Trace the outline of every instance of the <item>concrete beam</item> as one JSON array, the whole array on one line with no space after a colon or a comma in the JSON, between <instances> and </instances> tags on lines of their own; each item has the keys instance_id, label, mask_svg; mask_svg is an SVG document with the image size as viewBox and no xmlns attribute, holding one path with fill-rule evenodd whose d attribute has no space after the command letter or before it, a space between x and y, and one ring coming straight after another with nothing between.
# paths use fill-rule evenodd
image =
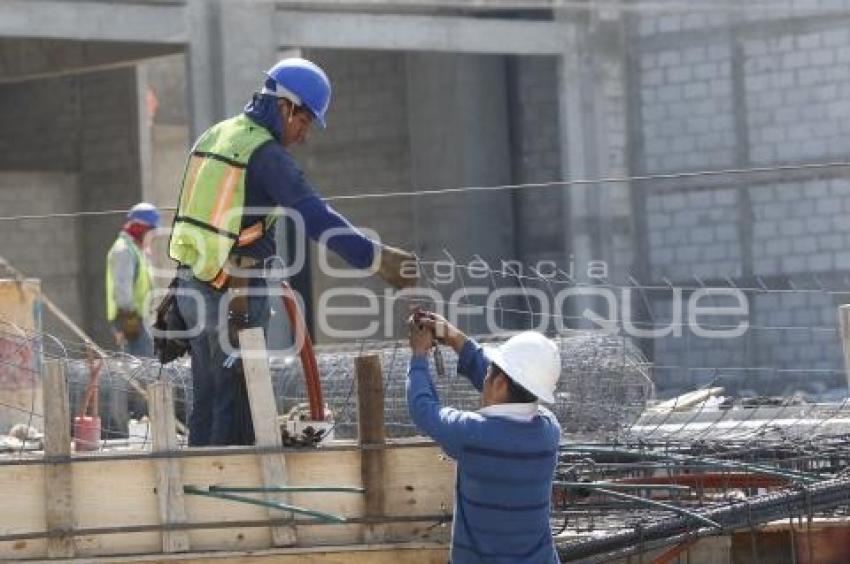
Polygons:
<instances>
[{"instance_id":1,"label":"concrete beam","mask_svg":"<svg viewBox=\"0 0 850 564\"><path fill-rule=\"evenodd\" d=\"M147 59L181 52L184 47L175 45L105 42L86 42L50 39L8 38L0 37L0 84L6 84L107 69L136 64Z\"/></svg>"},{"instance_id":2,"label":"concrete beam","mask_svg":"<svg viewBox=\"0 0 850 564\"><path fill-rule=\"evenodd\" d=\"M187 41L186 24L184 20L184 7L180 5L147 5L85 1L72 2L53 0L4 0L0 6L0 37L54 38L99 41L110 41L181 44Z\"/></svg>"},{"instance_id":3,"label":"concrete beam","mask_svg":"<svg viewBox=\"0 0 850 564\"><path fill-rule=\"evenodd\" d=\"M275 15L275 27L281 47L360 49L450 52L462 53L544 55L561 54L573 34L573 26L565 22L554 22L486 19L466 17L386 15L316 12L290 12L278 11Z\"/></svg>"}]
</instances>

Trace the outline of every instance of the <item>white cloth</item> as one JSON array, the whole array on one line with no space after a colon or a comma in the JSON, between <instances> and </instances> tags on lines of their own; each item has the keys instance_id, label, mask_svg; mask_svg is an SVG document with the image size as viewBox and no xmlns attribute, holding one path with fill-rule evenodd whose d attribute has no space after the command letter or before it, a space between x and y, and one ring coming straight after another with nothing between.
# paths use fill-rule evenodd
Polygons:
<instances>
[{"instance_id":1,"label":"white cloth","mask_svg":"<svg viewBox=\"0 0 850 564\"><path fill-rule=\"evenodd\" d=\"M136 256L133 250L128 247L122 237L113 249L109 258L111 265L113 280L113 289L115 302L118 309L132 311L135 309L134 298L134 288L136 276Z\"/></svg>"},{"instance_id":2,"label":"white cloth","mask_svg":"<svg viewBox=\"0 0 850 564\"><path fill-rule=\"evenodd\" d=\"M485 407L478 410L478 414L490 417L499 417L521 422L529 422L538 412L538 405L535 401L531 403L512 403L496 404Z\"/></svg>"}]
</instances>

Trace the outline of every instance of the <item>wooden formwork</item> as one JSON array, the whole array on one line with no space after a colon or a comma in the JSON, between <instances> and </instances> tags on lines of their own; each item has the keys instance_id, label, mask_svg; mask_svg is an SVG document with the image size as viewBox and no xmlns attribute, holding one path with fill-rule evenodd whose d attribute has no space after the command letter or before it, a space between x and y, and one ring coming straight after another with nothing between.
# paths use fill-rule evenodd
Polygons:
<instances>
[{"instance_id":1,"label":"wooden formwork","mask_svg":"<svg viewBox=\"0 0 850 564\"><path fill-rule=\"evenodd\" d=\"M67 391L61 363L48 363L45 375L46 455L0 461L0 560L63 558L117 562L156 561L300 562L365 563L444 562L454 494L454 466L433 443L420 439L384 441L381 410L375 410L381 375L377 358L358 361L359 402L363 433L358 441L337 441L315 449L282 449L273 404L258 399L271 391L266 360L246 361L246 376L257 438L257 446L177 449L169 384L156 382L148 391L153 430L154 452L71 453ZM333 492L301 492L264 495L280 502L346 517L346 523L330 524L265 507L182 493L185 485L247 487L278 486L363 486L365 493Z\"/></svg>"},{"instance_id":2,"label":"wooden formwork","mask_svg":"<svg viewBox=\"0 0 850 564\"><path fill-rule=\"evenodd\" d=\"M355 521L349 524L320 524L308 519L297 519L295 526L296 546L355 545L363 542L365 530L381 525L383 539L372 538L370 544L382 542L445 542L446 528L436 524L452 515L454 468L437 447L423 442L410 441L388 444L384 452L384 515L365 520L366 495L291 493L292 504L342 515ZM131 554L162 554L164 533L159 511L155 456L91 455L79 456L69 465L73 557ZM286 462L289 485L361 485L362 450L355 444L340 444L312 451L288 451L271 455L260 455L235 447L219 449L192 449L173 459L179 465L184 484L207 485L255 486L262 484L261 456L277 456ZM48 500L65 497L61 484L46 481L51 465L34 461L0 467L0 498L3 502L0 538L15 535L15 539L0 542L0 560L47 557ZM187 531L189 551L240 551L273 548L270 525L286 523L286 519L270 522L266 508L204 497L184 496L186 523L171 525L170 531Z\"/></svg>"},{"instance_id":3,"label":"wooden formwork","mask_svg":"<svg viewBox=\"0 0 850 564\"><path fill-rule=\"evenodd\" d=\"M42 394L40 373L40 349L38 340L31 338L33 334L41 330L40 308L39 304L40 284L38 280L16 280L0 279L0 361L0 412L0 434L7 432L13 424L21 421L21 414L31 412L42 413Z\"/></svg>"}]
</instances>

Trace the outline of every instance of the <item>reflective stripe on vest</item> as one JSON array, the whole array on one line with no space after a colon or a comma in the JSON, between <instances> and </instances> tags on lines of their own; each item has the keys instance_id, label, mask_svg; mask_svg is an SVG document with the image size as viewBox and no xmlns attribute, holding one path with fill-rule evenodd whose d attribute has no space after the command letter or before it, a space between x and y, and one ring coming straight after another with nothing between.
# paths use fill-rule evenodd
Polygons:
<instances>
[{"instance_id":1,"label":"reflective stripe on vest","mask_svg":"<svg viewBox=\"0 0 850 564\"><path fill-rule=\"evenodd\" d=\"M113 244L108 253L107 258L106 283L106 297L107 319L111 322L117 318L118 309L114 293L115 288L111 261L113 252L121 245L125 245L132 250L136 263L136 267L133 291L133 304L134 310L144 317L147 297L151 290L152 283L148 261L146 256L132 239L126 234L122 232Z\"/></svg>"},{"instance_id":2,"label":"reflective stripe on vest","mask_svg":"<svg viewBox=\"0 0 850 564\"><path fill-rule=\"evenodd\" d=\"M255 150L273 138L267 130L243 114L216 124L204 133L194 147L187 164L177 214L175 218L169 249L171 258L191 268L195 277L208 283L219 276L234 245L247 245L261 237L274 220L273 215L241 231L245 193L245 171L248 161Z\"/></svg>"}]
</instances>

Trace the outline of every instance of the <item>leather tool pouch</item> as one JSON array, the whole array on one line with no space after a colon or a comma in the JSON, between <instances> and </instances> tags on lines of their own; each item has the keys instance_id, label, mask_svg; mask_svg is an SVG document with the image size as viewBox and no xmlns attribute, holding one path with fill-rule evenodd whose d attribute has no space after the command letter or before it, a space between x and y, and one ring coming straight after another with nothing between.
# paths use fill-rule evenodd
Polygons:
<instances>
[{"instance_id":1,"label":"leather tool pouch","mask_svg":"<svg viewBox=\"0 0 850 564\"><path fill-rule=\"evenodd\" d=\"M154 351L161 364L166 364L186 354L189 350L189 343L186 338L171 336L175 332L185 332L188 328L178 309L175 292L178 282L177 278L174 278L169 285L166 295L157 309L154 327L157 336L154 337Z\"/></svg>"}]
</instances>

